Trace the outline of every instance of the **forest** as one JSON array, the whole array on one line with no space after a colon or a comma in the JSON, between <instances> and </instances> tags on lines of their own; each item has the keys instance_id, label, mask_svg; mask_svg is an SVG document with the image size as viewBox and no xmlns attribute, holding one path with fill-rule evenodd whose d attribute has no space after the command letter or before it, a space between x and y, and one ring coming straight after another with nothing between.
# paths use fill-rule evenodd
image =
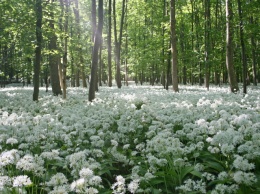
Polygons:
<instances>
[{"instance_id":1,"label":"forest","mask_svg":"<svg viewBox=\"0 0 260 194\"><path fill-rule=\"evenodd\" d=\"M76 87L89 85L93 94L103 84L111 87L114 79L118 88L130 81L142 84L147 81L152 85L160 83L168 90L169 85L173 85L174 91L178 91L178 83L204 85L208 90L210 82L216 85L230 83L231 92L239 90L237 83L243 83L243 92L246 93L246 85L251 84L256 85L260 79L259 66L259 41L260 37L259 24L259 0L231 0L227 1L219 0L182 0L176 1L134 0L130 1L124 0L89 1L85 0L40 0L36 1L28 0L1 0L0 5L0 73L1 87L10 82L22 82L29 85L35 79L35 90L44 84L48 85L51 79L53 95L63 94L66 98L66 85ZM38 99L36 91L34 100ZM94 94L90 99L94 98Z\"/></svg>"},{"instance_id":2,"label":"forest","mask_svg":"<svg viewBox=\"0 0 260 194\"><path fill-rule=\"evenodd\" d=\"M260 0L60 0L0 0L0 194L131 194L260 194L260 80Z\"/></svg>"}]
</instances>

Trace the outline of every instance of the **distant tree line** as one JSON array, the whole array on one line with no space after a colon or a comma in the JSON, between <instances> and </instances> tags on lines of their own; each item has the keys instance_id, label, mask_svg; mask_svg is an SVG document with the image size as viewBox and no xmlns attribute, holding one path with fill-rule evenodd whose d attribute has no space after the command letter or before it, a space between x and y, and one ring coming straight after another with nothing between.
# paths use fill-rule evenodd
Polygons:
<instances>
[{"instance_id":1,"label":"distant tree line","mask_svg":"<svg viewBox=\"0 0 260 194\"><path fill-rule=\"evenodd\" d=\"M24 85L34 83L34 89L33 99L38 101L38 87L45 85L47 91L50 82L54 95L62 95L66 98L67 79L71 87L89 87L89 101L93 100L98 87L105 83L111 87L114 79L118 88L122 88L122 83L127 84L131 80L141 84L149 81L151 85L162 84L166 90L171 84L174 91L178 92L178 83L203 85L209 90L210 83L218 85L229 82L232 93L239 90L238 83L243 83L243 92L246 93L246 86L250 84L257 85L260 79L260 31L259 27L260 9L260 1L256 0L187 0L183 1L165 0L74 0L0 0L0 83L2 87L11 82L23 82Z\"/></svg>"}]
</instances>

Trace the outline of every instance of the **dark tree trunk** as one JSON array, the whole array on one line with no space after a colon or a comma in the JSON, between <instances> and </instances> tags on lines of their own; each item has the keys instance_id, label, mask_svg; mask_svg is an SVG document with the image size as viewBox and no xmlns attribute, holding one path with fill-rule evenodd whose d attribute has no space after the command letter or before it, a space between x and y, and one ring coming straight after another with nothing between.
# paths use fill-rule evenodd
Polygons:
<instances>
[{"instance_id":1,"label":"dark tree trunk","mask_svg":"<svg viewBox=\"0 0 260 194\"><path fill-rule=\"evenodd\" d=\"M111 65L112 60L111 53L112 49L111 40L111 36L112 20L111 22L112 18L112 0L109 0L108 15L108 41L107 39L108 43L108 86L111 87L112 87L112 63Z\"/></svg>"},{"instance_id":2,"label":"dark tree trunk","mask_svg":"<svg viewBox=\"0 0 260 194\"><path fill-rule=\"evenodd\" d=\"M97 79L98 58L99 49L101 45L102 36L103 22L103 0L99 0L98 9L98 27L95 34L93 51L92 56L92 60L91 77L89 91L89 101L91 101L95 98L95 94Z\"/></svg>"},{"instance_id":3,"label":"dark tree trunk","mask_svg":"<svg viewBox=\"0 0 260 194\"><path fill-rule=\"evenodd\" d=\"M210 52L210 0L204 0L205 11L204 15L205 13L204 19L205 17L205 30L204 28L205 36L205 86L209 91L209 81L210 77L209 68L210 58L209 60Z\"/></svg>"},{"instance_id":4,"label":"dark tree trunk","mask_svg":"<svg viewBox=\"0 0 260 194\"><path fill-rule=\"evenodd\" d=\"M54 24L54 15L52 11L50 14L50 18L49 25L53 32L51 35L49 45L49 49L51 53L50 52L49 59L49 64L51 80L52 91L53 95L57 96L62 94L60 83L58 67L58 57L60 57L56 54L57 48L57 37L54 32L55 31ZM52 0L51 4L52 3L54 3L54 0Z\"/></svg>"},{"instance_id":5,"label":"dark tree trunk","mask_svg":"<svg viewBox=\"0 0 260 194\"><path fill-rule=\"evenodd\" d=\"M96 19L96 0L92 0L92 4L91 15L92 31L92 42L94 42L95 35L96 31L96 22L97 24Z\"/></svg>"},{"instance_id":6,"label":"dark tree trunk","mask_svg":"<svg viewBox=\"0 0 260 194\"><path fill-rule=\"evenodd\" d=\"M36 44L35 53L34 72L34 80L33 78L34 83L33 100L34 101L38 101L39 93L39 87L40 81L39 79L40 75L41 61L41 57L42 39L42 30L41 32L42 24L42 0L36 0Z\"/></svg>"},{"instance_id":7,"label":"dark tree trunk","mask_svg":"<svg viewBox=\"0 0 260 194\"><path fill-rule=\"evenodd\" d=\"M256 73L257 68L256 55L256 46L255 35L256 34L252 33L250 38L251 40L252 50L251 48L252 56L252 66L253 78L253 82L254 86L257 86L257 71ZM253 25L254 23L254 19L252 15L250 18L250 24Z\"/></svg>"},{"instance_id":8,"label":"dark tree trunk","mask_svg":"<svg viewBox=\"0 0 260 194\"><path fill-rule=\"evenodd\" d=\"M238 10L240 22L239 23L240 34L241 50L242 59L243 73L243 93L246 94L247 92L247 67L246 56L245 49L244 36L244 32L243 19L241 5L241 0L237 0L238 4Z\"/></svg>"},{"instance_id":9,"label":"dark tree trunk","mask_svg":"<svg viewBox=\"0 0 260 194\"><path fill-rule=\"evenodd\" d=\"M114 32L115 42L115 46L116 70L116 76L117 84L118 88L121 88L122 85L121 80L121 54L122 36L123 28L125 12L125 5L126 0L123 0L122 5L121 19L120 26L119 34L119 38L117 38L116 20L116 15L115 0L113 2L113 7L114 25Z\"/></svg>"},{"instance_id":10,"label":"dark tree trunk","mask_svg":"<svg viewBox=\"0 0 260 194\"><path fill-rule=\"evenodd\" d=\"M234 69L233 52L233 35L232 14L233 16L232 10L232 6L230 0L226 0L226 64L229 78L230 90L230 91L234 93L238 91L239 90L237 81L236 74Z\"/></svg>"},{"instance_id":11,"label":"dark tree trunk","mask_svg":"<svg viewBox=\"0 0 260 194\"><path fill-rule=\"evenodd\" d=\"M179 91L178 86L178 80L177 63L177 44L176 31L176 27L175 10L175 0L171 0L171 10L170 14L171 32L171 43L172 61L172 76L173 90L174 92L178 92Z\"/></svg>"},{"instance_id":12,"label":"dark tree trunk","mask_svg":"<svg viewBox=\"0 0 260 194\"><path fill-rule=\"evenodd\" d=\"M68 20L69 8L69 4L68 0L65 0L65 15L64 28L64 32L66 35L64 39L64 47L63 64L63 69L62 67L63 73L62 77L63 89L63 99L66 99L66 94L67 86L66 82L67 72L66 73L67 69L67 60L68 44Z\"/></svg>"}]
</instances>

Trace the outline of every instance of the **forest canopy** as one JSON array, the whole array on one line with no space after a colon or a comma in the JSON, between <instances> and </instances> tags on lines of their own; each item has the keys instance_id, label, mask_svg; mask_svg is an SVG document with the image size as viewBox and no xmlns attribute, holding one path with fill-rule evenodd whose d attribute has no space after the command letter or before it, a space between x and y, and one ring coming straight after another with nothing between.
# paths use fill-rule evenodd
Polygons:
<instances>
[{"instance_id":1,"label":"forest canopy","mask_svg":"<svg viewBox=\"0 0 260 194\"><path fill-rule=\"evenodd\" d=\"M39 80L39 85L47 84L51 80L52 90L55 96L66 92L64 84L74 87L87 87L91 77L95 77L95 90L104 83L112 87L112 80L120 89L122 80L126 85L129 80L142 84L147 81L152 85L160 83L167 89L169 85L181 83L186 84L204 84L209 90L209 83L217 84L230 83L232 92L238 90L236 82L244 82L244 92L246 93L245 86L251 83L256 85L260 77L259 69L260 53L259 41L260 37L259 24L260 2L256 0L189 0L176 1L164 0L159 1L153 0L98 0L1 0L0 5L0 79L1 87L10 82L22 82L29 84L34 80ZM100 34L100 40L94 53L95 36ZM96 68L95 72L91 75L91 69ZM97 53L95 61L93 58L95 51Z\"/></svg>"}]
</instances>

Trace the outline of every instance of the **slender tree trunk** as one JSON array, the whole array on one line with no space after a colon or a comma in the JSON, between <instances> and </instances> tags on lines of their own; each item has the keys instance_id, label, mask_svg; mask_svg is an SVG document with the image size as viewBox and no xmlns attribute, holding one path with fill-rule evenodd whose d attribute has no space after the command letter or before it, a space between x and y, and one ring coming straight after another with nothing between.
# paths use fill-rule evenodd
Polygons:
<instances>
[{"instance_id":1,"label":"slender tree trunk","mask_svg":"<svg viewBox=\"0 0 260 194\"><path fill-rule=\"evenodd\" d=\"M58 67L58 57L60 57L56 54L57 48L57 36L55 35L54 20L54 15L53 11L51 11L50 16L49 25L53 32L52 33L50 38L49 47L51 54L50 52L49 58L49 62L51 81L52 91L53 95L57 96L62 94L60 83ZM52 0L51 2L52 4L56 1Z\"/></svg>"},{"instance_id":2,"label":"slender tree trunk","mask_svg":"<svg viewBox=\"0 0 260 194\"><path fill-rule=\"evenodd\" d=\"M92 4L91 7L92 5L91 13L91 17L92 31L92 41L94 44L94 40L96 31L96 24L97 26L96 22L97 24L96 17L96 0L92 0Z\"/></svg>"},{"instance_id":3,"label":"slender tree trunk","mask_svg":"<svg viewBox=\"0 0 260 194\"><path fill-rule=\"evenodd\" d=\"M108 15L108 41L107 39L108 43L108 86L111 87L112 87L112 63L111 65L112 60L111 53L112 49L111 40L111 36L112 20L112 0L109 0Z\"/></svg>"},{"instance_id":4,"label":"slender tree trunk","mask_svg":"<svg viewBox=\"0 0 260 194\"><path fill-rule=\"evenodd\" d=\"M243 74L243 93L246 94L247 92L247 67L246 56L245 49L244 36L244 32L243 19L241 5L241 0L237 0L238 4L238 11L240 20L239 24L240 28L239 27L240 31L240 35L241 49L242 58Z\"/></svg>"},{"instance_id":5,"label":"slender tree trunk","mask_svg":"<svg viewBox=\"0 0 260 194\"><path fill-rule=\"evenodd\" d=\"M235 72L234 68L233 55L233 35L232 14L233 16L232 10L232 6L230 0L225 0L226 2L226 64L229 77L230 91L234 93L238 91L239 90Z\"/></svg>"},{"instance_id":6,"label":"slender tree trunk","mask_svg":"<svg viewBox=\"0 0 260 194\"><path fill-rule=\"evenodd\" d=\"M167 75L166 80L166 90L170 89L169 88L169 86L171 82L171 75L170 77L171 71L171 51L169 48L167 59L167 68L166 77ZM170 46L169 47L170 49Z\"/></svg>"},{"instance_id":7,"label":"slender tree trunk","mask_svg":"<svg viewBox=\"0 0 260 194\"><path fill-rule=\"evenodd\" d=\"M128 56L128 36L127 31L128 33L127 29L128 30L127 26L128 28L127 23L127 0L126 0L125 11L126 12L125 15L125 26L126 26L125 28L126 32L125 47L125 54L126 52L125 61L125 83L127 87L128 85L128 61L127 56L128 58L127 54Z\"/></svg>"},{"instance_id":8,"label":"slender tree trunk","mask_svg":"<svg viewBox=\"0 0 260 194\"><path fill-rule=\"evenodd\" d=\"M205 86L209 91L209 81L210 77L209 68L210 58L209 60L210 52L210 0L204 0L205 12L205 30L204 28L205 36Z\"/></svg>"},{"instance_id":9,"label":"slender tree trunk","mask_svg":"<svg viewBox=\"0 0 260 194\"><path fill-rule=\"evenodd\" d=\"M255 67L257 67L256 63L257 65L256 58L256 48L255 35L256 34L252 33L250 38L251 40L252 50L251 48L252 56L252 64L253 80L253 85L256 86L257 86L257 71L256 73L257 68ZM254 19L252 15L250 18L250 24L253 25L254 23Z\"/></svg>"},{"instance_id":10,"label":"slender tree trunk","mask_svg":"<svg viewBox=\"0 0 260 194\"><path fill-rule=\"evenodd\" d=\"M119 34L119 38L117 39L116 21L116 11L115 0L113 2L113 8L114 24L114 28L115 44L115 48L116 62L117 72L116 76L117 80L117 84L118 88L121 88L122 85L121 80L121 51L123 28L124 21L126 0L123 0L122 5L121 19L120 26Z\"/></svg>"},{"instance_id":11,"label":"slender tree trunk","mask_svg":"<svg viewBox=\"0 0 260 194\"><path fill-rule=\"evenodd\" d=\"M118 88L121 88L121 75L119 54L118 55L119 51L118 40L117 36L116 19L116 0L113 0L113 12L114 28L114 34L115 50L115 56L116 72L116 81Z\"/></svg>"},{"instance_id":12,"label":"slender tree trunk","mask_svg":"<svg viewBox=\"0 0 260 194\"><path fill-rule=\"evenodd\" d=\"M89 101L91 101L95 98L95 94L97 79L98 58L99 49L101 45L102 38L103 20L103 0L99 0L98 7L98 27L95 34L93 51L92 56L92 60L91 77L89 91Z\"/></svg>"},{"instance_id":13,"label":"slender tree trunk","mask_svg":"<svg viewBox=\"0 0 260 194\"><path fill-rule=\"evenodd\" d=\"M102 66L103 68L102 54L102 40L101 43L99 50L100 54L99 52L99 67L98 71L99 69L98 74L98 76L99 80L98 78L99 86L102 86L102 73L103 69Z\"/></svg>"},{"instance_id":14,"label":"slender tree trunk","mask_svg":"<svg viewBox=\"0 0 260 194\"><path fill-rule=\"evenodd\" d=\"M80 72L78 68L76 70L75 80L76 78L76 87L79 87L80 85Z\"/></svg>"},{"instance_id":15,"label":"slender tree trunk","mask_svg":"<svg viewBox=\"0 0 260 194\"><path fill-rule=\"evenodd\" d=\"M178 81L177 58L177 44L176 31L176 27L175 10L175 0L171 0L171 7L170 5L171 10L170 14L171 32L171 43L172 61L172 76L173 90L174 92L178 92L179 91L178 86Z\"/></svg>"},{"instance_id":16,"label":"slender tree trunk","mask_svg":"<svg viewBox=\"0 0 260 194\"><path fill-rule=\"evenodd\" d=\"M67 60L68 44L68 20L69 8L69 4L68 0L65 0L65 14L64 31L65 35L64 42L64 47L63 64L63 75L62 79L63 83L63 99L66 99L66 92L67 88L66 79L67 75L66 71L67 65Z\"/></svg>"},{"instance_id":17,"label":"slender tree trunk","mask_svg":"<svg viewBox=\"0 0 260 194\"><path fill-rule=\"evenodd\" d=\"M63 90L63 83L62 79L63 75L62 70L63 72L62 67L62 65L60 57L57 59L58 66L59 80L61 89Z\"/></svg>"},{"instance_id":18,"label":"slender tree trunk","mask_svg":"<svg viewBox=\"0 0 260 194\"><path fill-rule=\"evenodd\" d=\"M41 57L42 39L42 30L41 32L42 24L42 0L36 0L36 43L35 54L34 73L34 86L33 97L33 101L38 101L39 91L39 80L41 64Z\"/></svg>"}]
</instances>

